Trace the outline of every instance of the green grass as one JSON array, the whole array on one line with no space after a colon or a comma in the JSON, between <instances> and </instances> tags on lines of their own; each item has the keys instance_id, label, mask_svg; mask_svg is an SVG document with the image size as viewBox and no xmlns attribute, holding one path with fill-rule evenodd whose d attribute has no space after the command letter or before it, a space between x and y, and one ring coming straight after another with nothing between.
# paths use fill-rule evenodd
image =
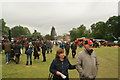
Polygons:
<instances>
[{"instance_id":1,"label":"green grass","mask_svg":"<svg viewBox=\"0 0 120 80\"><path fill-rule=\"evenodd\" d=\"M33 65L31 67L30 65L28 66L25 65L26 61L26 55L24 54L21 55L20 64L16 64L13 62L12 62L9 64L5 64L5 55L3 51L2 58L2 77L5 78L48 78L49 71L49 67L51 63L55 56L55 52L58 48L59 47L54 47L54 49L52 50L54 50L52 54L46 54L47 58L47 62L39 62L35 63L33 61ZM97 78L117 78L118 76L118 48L108 47L103 47L99 48L95 48L94 50L96 51L98 58L99 64L99 68ZM72 78L79 78L79 75L77 71L75 70L69 70L69 77ZM69 59L71 63L71 64L75 64L76 63L76 59L73 59L71 55L71 51L70 50ZM77 53L81 51L82 50L84 49L78 48L77 51ZM42 61L42 56L41 54L40 59Z\"/></svg>"}]
</instances>

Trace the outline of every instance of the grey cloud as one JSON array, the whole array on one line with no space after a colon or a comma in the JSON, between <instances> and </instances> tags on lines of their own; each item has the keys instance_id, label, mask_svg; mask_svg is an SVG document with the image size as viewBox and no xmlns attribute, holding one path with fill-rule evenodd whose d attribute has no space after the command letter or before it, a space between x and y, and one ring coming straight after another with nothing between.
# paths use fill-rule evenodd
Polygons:
<instances>
[{"instance_id":1,"label":"grey cloud","mask_svg":"<svg viewBox=\"0 0 120 80\"><path fill-rule=\"evenodd\" d=\"M118 7L117 6L117 2L71 2L73 3L67 2L34 2L28 3L30 2L26 2L18 3L13 2L9 3L3 3L2 9L3 17L7 23L8 25L8 26L12 27L15 25L21 25L28 26L28 27L32 33L33 32L35 28L36 29L44 35L50 33L51 27L54 26L55 26L56 30L59 36L60 35L64 33L68 33L73 27L77 27L82 24L86 24L84 25L89 29L91 24L101 20L104 21L105 21L110 17L114 15L117 15L118 11L117 13Z\"/></svg>"}]
</instances>

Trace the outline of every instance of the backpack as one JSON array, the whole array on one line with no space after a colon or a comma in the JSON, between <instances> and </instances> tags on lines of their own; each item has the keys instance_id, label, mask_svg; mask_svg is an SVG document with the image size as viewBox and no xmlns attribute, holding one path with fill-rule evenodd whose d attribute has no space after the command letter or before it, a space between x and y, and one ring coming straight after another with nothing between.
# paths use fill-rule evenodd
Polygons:
<instances>
[{"instance_id":1,"label":"backpack","mask_svg":"<svg viewBox=\"0 0 120 80\"><path fill-rule=\"evenodd\" d=\"M28 54L32 54L33 50L32 52L32 48L28 48L26 52Z\"/></svg>"}]
</instances>

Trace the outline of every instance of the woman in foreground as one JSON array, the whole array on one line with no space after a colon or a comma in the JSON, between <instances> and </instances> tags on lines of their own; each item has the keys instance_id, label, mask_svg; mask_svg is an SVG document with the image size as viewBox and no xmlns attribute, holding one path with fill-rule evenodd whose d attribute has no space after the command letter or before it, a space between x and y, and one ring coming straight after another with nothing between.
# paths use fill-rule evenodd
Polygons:
<instances>
[{"instance_id":1,"label":"woman in foreground","mask_svg":"<svg viewBox=\"0 0 120 80\"><path fill-rule=\"evenodd\" d=\"M71 65L69 61L65 55L64 54L64 50L62 49L58 49L60 50L57 50L55 59L53 61L50 66L50 71L54 76L53 75L53 80L69 80L68 69L75 69L75 66L77 65Z\"/></svg>"}]
</instances>

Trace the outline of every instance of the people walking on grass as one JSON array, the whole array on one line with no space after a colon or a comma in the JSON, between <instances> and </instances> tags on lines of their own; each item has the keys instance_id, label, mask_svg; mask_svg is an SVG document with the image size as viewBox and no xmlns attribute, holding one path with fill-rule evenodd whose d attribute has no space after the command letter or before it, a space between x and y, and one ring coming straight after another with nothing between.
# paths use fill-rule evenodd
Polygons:
<instances>
[{"instance_id":1,"label":"people walking on grass","mask_svg":"<svg viewBox=\"0 0 120 80\"><path fill-rule=\"evenodd\" d=\"M26 55L26 52L29 42L27 41L24 42L25 53Z\"/></svg>"},{"instance_id":2,"label":"people walking on grass","mask_svg":"<svg viewBox=\"0 0 120 80\"><path fill-rule=\"evenodd\" d=\"M79 55L75 58L77 58L77 61L76 68L80 75L80 80L95 80L98 70L98 64L97 57L95 52L92 48L93 42L90 40L86 40L84 44L84 48L86 48L77 54Z\"/></svg>"},{"instance_id":3,"label":"people walking on grass","mask_svg":"<svg viewBox=\"0 0 120 80\"><path fill-rule=\"evenodd\" d=\"M12 44L10 57L11 61L14 61L15 62L14 56L15 58L14 47L15 43L13 42Z\"/></svg>"},{"instance_id":4,"label":"people walking on grass","mask_svg":"<svg viewBox=\"0 0 120 80\"><path fill-rule=\"evenodd\" d=\"M58 44L58 41L55 41L55 45L57 48Z\"/></svg>"},{"instance_id":5,"label":"people walking on grass","mask_svg":"<svg viewBox=\"0 0 120 80\"><path fill-rule=\"evenodd\" d=\"M53 80L69 80L68 69L75 69L75 66L77 65L71 65L68 59L67 58L66 56L65 58L64 51L63 49L58 49L56 53L55 59L53 61L50 66L50 70L49 68L50 72L55 76L53 76Z\"/></svg>"},{"instance_id":6,"label":"people walking on grass","mask_svg":"<svg viewBox=\"0 0 120 80\"><path fill-rule=\"evenodd\" d=\"M75 58L77 46L74 41L71 45L72 55L73 58Z\"/></svg>"},{"instance_id":7,"label":"people walking on grass","mask_svg":"<svg viewBox=\"0 0 120 80\"><path fill-rule=\"evenodd\" d=\"M8 64L10 60L10 57L12 45L9 41L6 41L3 45L5 51L6 57L6 64Z\"/></svg>"},{"instance_id":8,"label":"people walking on grass","mask_svg":"<svg viewBox=\"0 0 120 80\"><path fill-rule=\"evenodd\" d=\"M82 42L80 42L79 45L80 48L84 47L83 46Z\"/></svg>"},{"instance_id":9,"label":"people walking on grass","mask_svg":"<svg viewBox=\"0 0 120 80\"><path fill-rule=\"evenodd\" d=\"M40 61L39 56L41 55L37 53L41 51L40 50L39 44L36 40L34 46L34 47L34 52L33 57L34 55L34 62L35 60L35 63L37 58L39 63Z\"/></svg>"},{"instance_id":10,"label":"people walking on grass","mask_svg":"<svg viewBox=\"0 0 120 80\"><path fill-rule=\"evenodd\" d=\"M41 46L42 50L43 60L43 62L46 62L46 53L47 47L45 42L42 42L42 48Z\"/></svg>"},{"instance_id":11,"label":"people walking on grass","mask_svg":"<svg viewBox=\"0 0 120 80\"><path fill-rule=\"evenodd\" d=\"M28 65L29 61L30 58L30 65L32 65L32 57L33 47L32 42L29 42L29 43L26 48L26 52L25 53L27 58L26 61L26 65Z\"/></svg>"},{"instance_id":12,"label":"people walking on grass","mask_svg":"<svg viewBox=\"0 0 120 80\"><path fill-rule=\"evenodd\" d=\"M63 40L62 42L59 43L60 46L58 46L62 49L64 49L65 44Z\"/></svg>"},{"instance_id":13,"label":"people walking on grass","mask_svg":"<svg viewBox=\"0 0 120 80\"><path fill-rule=\"evenodd\" d=\"M68 56L69 55L70 45L67 41L65 45L66 56Z\"/></svg>"},{"instance_id":14,"label":"people walking on grass","mask_svg":"<svg viewBox=\"0 0 120 80\"><path fill-rule=\"evenodd\" d=\"M47 53L50 53L50 41L48 40L46 41Z\"/></svg>"},{"instance_id":15,"label":"people walking on grass","mask_svg":"<svg viewBox=\"0 0 120 80\"><path fill-rule=\"evenodd\" d=\"M16 41L13 49L15 54L16 58L15 57L16 64L19 64L20 60L21 50L20 52L21 48L21 45L19 41Z\"/></svg>"},{"instance_id":16,"label":"people walking on grass","mask_svg":"<svg viewBox=\"0 0 120 80\"><path fill-rule=\"evenodd\" d=\"M53 48L53 44L51 40L50 42L50 53L52 53Z\"/></svg>"}]
</instances>

